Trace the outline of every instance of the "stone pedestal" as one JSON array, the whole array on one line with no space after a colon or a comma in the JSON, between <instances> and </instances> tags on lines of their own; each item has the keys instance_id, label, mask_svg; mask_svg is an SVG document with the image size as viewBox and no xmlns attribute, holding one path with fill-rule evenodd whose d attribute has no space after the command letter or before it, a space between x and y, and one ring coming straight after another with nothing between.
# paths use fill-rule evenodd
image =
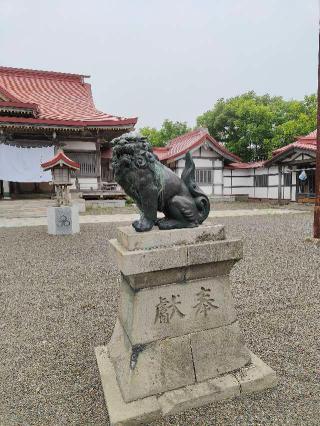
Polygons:
<instances>
[{"instance_id":1,"label":"stone pedestal","mask_svg":"<svg viewBox=\"0 0 320 426\"><path fill-rule=\"evenodd\" d=\"M80 232L79 219L79 209L77 205L72 206L48 207L47 213L48 229L48 233L52 235L68 235L78 233Z\"/></svg>"},{"instance_id":2,"label":"stone pedestal","mask_svg":"<svg viewBox=\"0 0 320 426\"><path fill-rule=\"evenodd\" d=\"M220 226L201 226L197 228L168 231L155 230L145 233L136 233L132 227L119 227L117 239L110 242L116 254L121 274L119 311L118 320L108 346L95 348L111 424L116 425L137 424L150 421L162 415L170 414L216 401L267 388L275 384L276 379L274 371L251 353L245 346L237 320L230 288L229 273L235 262L242 258L242 241L225 238L224 228Z\"/></svg>"}]
</instances>

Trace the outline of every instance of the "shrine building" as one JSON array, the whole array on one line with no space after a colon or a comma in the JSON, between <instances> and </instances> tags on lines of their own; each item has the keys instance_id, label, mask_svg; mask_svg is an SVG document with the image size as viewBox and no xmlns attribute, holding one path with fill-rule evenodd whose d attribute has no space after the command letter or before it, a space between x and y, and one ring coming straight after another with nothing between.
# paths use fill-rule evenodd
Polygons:
<instances>
[{"instance_id":1,"label":"shrine building","mask_svg":"<svg viewBox=\"0 0 320 426\"><path fill-rule=\"evenodd\" d=\"M169 141L165 147L158 147L153 149L160 161L168 166L180 176L185 166L185 156L186 152L190 151L194 161L196 169L196 180L202 190L208 195L224 196L224 171L227 166L233 163L242 161L241 159L226 149L222 144L218 142L208 133L207 129L199 128L182 135Z\"/></svg>"},{"instance_id":2,"label":"shrine building","mask_svg":"<svg viewBox=\"0 0 320 426\"><path fill-rule=\"evenodd\" d=\"M100 189L103 185L113 181L110 141L115 137L134 129L137 119L114 116L97 110L92 97L91 86L86 81L90 76L56 72L0 67L0 197L9 198L14 195L33 193L52 192L51 174L42 170L40 164L50 159L62 147L67 156L80 165L80 170L74 178L74 188L92 191Z\"/></svg>"},{"instance_id":3,"label":"shrine building","mask_svg":"<svg viewBox=\"0 0 320 426\"><path fill-rule=\"evenodd\" d=\"M309 202L313 200L315 195L316 131L300 137L294 142L273 152L271 159L264 161L246 163L229 151L220 143L210 136L207 129L199 128L169 141L165 147L154 149L160 160L180 176L183 170L185 162L184 158L187 151L191 151L196 167L196 181L202 190L208 195L214 198L228 199L244 198L262 200L268 200Z\"/></svg>"},{"instance_id":4,"label":"shrine building","mask_svg":"<svg viewBox=\"0 0 320 426\"><path fill-rule=\"evenodd\" d=\"M316 136L317 132L314 131L307 135L299 137L296 141L292 143L273 151L272 156L269 160L257 162L247 163L238 162L230 164L224 171L224 195L234 195L243 194L253 199L267 199L283 201L313 202L315 197L315 177L316 155Z\"/></svg>"}]
</instances>

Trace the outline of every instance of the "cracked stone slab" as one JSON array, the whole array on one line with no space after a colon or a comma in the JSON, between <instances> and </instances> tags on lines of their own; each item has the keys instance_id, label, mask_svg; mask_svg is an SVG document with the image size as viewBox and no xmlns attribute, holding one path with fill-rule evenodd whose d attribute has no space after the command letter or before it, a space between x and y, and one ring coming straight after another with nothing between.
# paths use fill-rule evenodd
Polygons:
<instances>
[{"instance_id":1,"label":"cracked stone slab","mask_svg":"<svg viewBox=\"0 0 320 426\"><path fill-rule=\"evenodd\" d=\"M114 368L109 358L107 348L102 346L95 348L95 352L100 373L103 389L111 426L119 426L128 425L132 426L149 423L161 416L161 410L157 398L153 396L126 403L123 399L118 385Z\"/></svg>"},{"instance_id":2,"label":"cracked stone slab","mask_svg":"<svg viewBox=\"0 0 320 426\"><path fill-rule=\"evenodd\" d=\"M276 373L273 369L261 360L261 359L251 352L250 351L251 360L252 364L247 367L242 368L242 369L234 374L239 383L241 387L241 394L245 395L261 391L265 389L273 387L277 384L277 380Z\"/></svg>"},{"instance_id":3,"label":"cracked stone slab","mask_svg":"<svg viewBox=\"0 0 320 426\"><path fill-rule=\"evenodd\" d=\"M163 415L171 415L179 412L209 404L213 402L240 396L240 385L233 375L229 374L224 376L196 384L172 391L167 392L160 396L158 400Z\"/></svg>"},{"instance_id":4,"label":"cracked stone slab","mask_svg":"<svg viewBox=\"0 0 320 426\"><path fill-rule=\"evenodd\" d=\"M191 384L195 382L195 378L190 344L190 340L188 335L160 340L147 345L132 345L119 321L117 321L114 332L108 345L108 351L110 359L116 371L117 380L124 400L128 402L154 395Z\"/></svg>"},{"instance_id":5,"label":"cracked stone slab","mask_svg":"<svg viewBox=\"0 0 320 426\"><path fill-rule=\"evenodd\" d=\"M222 374L228 373L232 371L237 370L251 362L250 354L248 350L245 346L238 322L237 321L227 326L202 331L198 333L191 333L191 343L195 369L196 377L199 382L216 377Z\"/></svg>"},{"instance_id":6,"label":"cracked stone slab","mask_svg":"<svg viewBox=\"0 0 320 426\"><path fill-rule=\"evenodd\" d=\"M251 353L252 365L248 368L243 368L237 372L224 375L199 383L189 385L157 395L140 399L127 403L123 400L121 392L116 378L116 374L113 366L109 358L107 348L98 346L95 350L111 426L132 426L144 424L148 424L163 416L176 414L186 410L210 404L219 401L237 397L241 397L251 393L261 391L276 385L276 381L275 372L257 356Z\"/></svg>"}]
</instances>

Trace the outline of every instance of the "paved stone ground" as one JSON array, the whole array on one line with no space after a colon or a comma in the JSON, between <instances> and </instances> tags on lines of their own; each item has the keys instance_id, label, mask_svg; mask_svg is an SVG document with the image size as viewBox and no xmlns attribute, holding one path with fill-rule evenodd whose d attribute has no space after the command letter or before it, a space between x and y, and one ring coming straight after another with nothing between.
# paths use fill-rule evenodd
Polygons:
<instances>
[{"instance_id":1,"label":"paved stone ground","mask_svg":"<svg viewBox=\"0 0 320 426\"><path fill-rule=\"evenodd\" d=\"M254 208L235 209L235 208L228 209L228 205L224 205L225 210L221 210L215 209L210 212L209 217L212 218L226 217L271 215L296 214L306 213L305 211L291 208ZM132 222L140 216L137 212L133 213L134 210L128 209L130 213L119 213L115 210L108 214L92 214L80 215L79 220L80 224L103 223L111 223ZM47 220L46 216L24 217L0 217L0 228L15 227L25 227L45 225L47 224Z\"/></svg>"},{"instance_id":2,"label":"paved stone ground","mask_svg":"<svg viewBox=\"0 0 320 426\"><path fill-rule=\"evenodd\" d=\"M55 201L48 199L28 199L6 200L0 200L0 219L21 218L33 218L46 217L47 207L54 205ZM309 210L314 207L296 203L291 203L286 205L280 206L273 202L268 202L250 201L248 202L212 202L212 210L236 210L279 209L279 208L288 209ZM137 212L137 208L133 205L122 207L94 208L87 208L86 215L99 215L122 214L133 214Z\"/></svg>"},{"instance_id":3,"label":"paved stone ground","mask_svg":"<svg viewBox=\"0 0 320 426\"><path fill-rule=\"evenodd\" d=\"M118 270L110 255L107 240L115 237L115 224L102 223L82 225L81 234L65 237L48 236L45 227L0 229L0 292L1 296L0 315L0 426L57 426L66 425L101 426L109 424L94 354L94 346L108 343L116 317L118 292L117 288ZM234 297L245 339L249 348L277 371L279 382L278 388L264 393L207 406L156 422L157 426L178 425L261 426L278 425L320 425L319 317L320 247L308 240L312 227L312 214L229 217L208 220L213 223L225 223L228 236L245 238L245 258L237 264L232 273Z\"/></svg>"}]
</instances>

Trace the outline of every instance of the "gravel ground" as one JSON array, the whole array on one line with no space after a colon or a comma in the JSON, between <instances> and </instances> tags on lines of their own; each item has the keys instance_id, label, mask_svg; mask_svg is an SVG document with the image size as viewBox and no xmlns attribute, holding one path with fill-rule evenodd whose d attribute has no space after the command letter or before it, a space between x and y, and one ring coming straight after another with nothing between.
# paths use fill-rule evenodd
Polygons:
<instances>
[{"instance_id":1,"label":"gravel ground","mask_svg":"<svg viewBox=\"0 0 320 426\"><path fill-rule=\"evenodd\" d=\"M70 237L48 237L45 227L0 229L0 319L0 426L107 425L108 419L94 354L94 347L108 342L116 319L118 270L110 256L107 240L115 236L115 225L105 224L81 226L81 234ZM245 238L245 257L232 271L233 291L244 336L249 348L277 371L279 382L278 387L264 393L207 406L159 421L154 425L320 425L319 316L320 247L308 240L312 226L312 215L308 213L299 215L244 217L228 218L210 221L225 224L229 236Z\"/></svg>"}]
</instances>

